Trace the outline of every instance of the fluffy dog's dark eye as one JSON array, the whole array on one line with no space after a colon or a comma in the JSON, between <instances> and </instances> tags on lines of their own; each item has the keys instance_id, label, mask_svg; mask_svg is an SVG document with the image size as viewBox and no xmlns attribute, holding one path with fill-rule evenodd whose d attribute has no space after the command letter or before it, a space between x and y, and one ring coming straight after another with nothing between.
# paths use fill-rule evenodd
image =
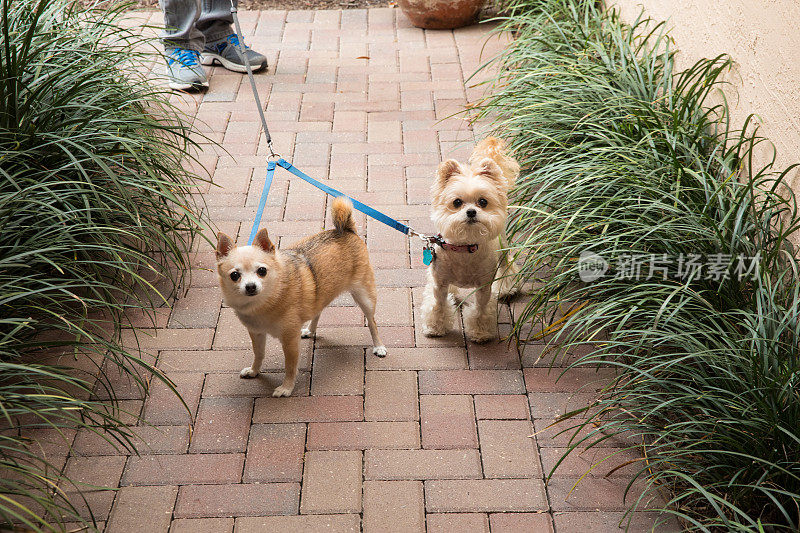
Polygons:
<instances>
[{"instance_id":1,"label":"fluffy dog's dark eye","mask_svg":"<svg viewBox=\"0 0 800 533\"><path fill-rule=\"evenodd\" d=\"M230 279L235 282L239 280L241 276L239 272L235 271L234 271L230 273Z\"/></svg>"},{"instance_id":2,"label":"fluffy dog's dark eye","mask_svg":"<svg viewBox=\"0 0 800 533\"><path fill-rule=\"evenodd\" d=\"M453 206L456 208L460 208L463 204L463 201L460 199L455 199L453 202Z\"/></svg>"},{"instance_id":3,"label":"fluffy dog's dark eye","mask_svg":"<svg viewBox=\"0 0 800 533\"><path fill-rule=\"evenodd\" d=\"M488 201L486 199L482 198L478 200L478 203L479 207L484 208L488 205Z\"/></svg>"},{"instance_id":4,"label":"fluffy dog's dark eye","mask_svg":"<svg viewBox=\"0 0 800 533\"><path fill-rule=\"evenodd\" d=\"M266 276L267 272L267 271L266 267L262 267L264 266L260 267L259 267L256 272L258 275L258 276L262 277Z\"/></svg>"}]
</instances>

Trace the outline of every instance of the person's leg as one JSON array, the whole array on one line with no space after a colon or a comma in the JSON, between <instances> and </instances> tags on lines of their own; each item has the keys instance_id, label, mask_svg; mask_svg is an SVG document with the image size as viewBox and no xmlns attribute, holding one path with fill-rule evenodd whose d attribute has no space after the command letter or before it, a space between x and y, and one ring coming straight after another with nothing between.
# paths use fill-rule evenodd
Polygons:
<instances>
[{"instance_id":1,"label":"person's leg","mask_svg":"<svg viewBox=\"0 0 800 533\"><path fill-rule=\"evenodd\" d=\"M201 52L204 44L204 34L197 28L196 23L200 14L200 0L159 0L160 7L164 16L164 29L160 35L165 50L180 48Z\"/></svg>"},{"instance_id":2,"label":"person's leg","mask_svg":"<svg viewBox=\"0 0 800 533\"><path fill-rule=\"evenodd\" d=\"M202 65L212 65L217 62L227 69L238 72L246 73L246 67L237 49L239 39L234 30L231 9L231 0L202 0L202 10L197 22L197 27L205 37L205 45L202 55ZM245 52L252 70L257 71L267 68L267 61L265 56L247 48ZM238 3L234 0L234 4Z\"/></svg>"},{"instance_id":3,"label":"person's leg","mask_svg":"<svg viewBox=\"0 0 800 533\"><path fill-rule=\"evenodd\" d=\"M198 89L209 85L204 70L200 64L200 52L203 48L204 42L204 36L196 27L195 23L200 13L200 0L158 0L164 17L164 29L160 36L165 49L165 57L167 64L166 72L170 88L178 90Z\"/></svg>"},{"instance_id":4,"label":"person's leg","mask_svg":"<svg viewBox=\"0 0 800 533\"><path fill-rule=\"evenodd\" d=\"M202 4L202 8L196 24L197 29L205 36L206 43L222 40L234 32L233 23L233 18L231 12L231 0L198 0ZM234 0L234 5L238 5L237 0Z\"/></svg>"}]
</instances>

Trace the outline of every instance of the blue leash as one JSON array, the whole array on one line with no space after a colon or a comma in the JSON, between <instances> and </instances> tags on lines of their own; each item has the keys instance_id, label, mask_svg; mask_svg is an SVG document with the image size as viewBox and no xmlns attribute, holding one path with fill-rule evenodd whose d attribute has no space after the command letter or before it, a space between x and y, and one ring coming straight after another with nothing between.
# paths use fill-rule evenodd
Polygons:
<instances>
[{"instance_id":1,"label":"blue leash","mask_svg":"<svg viewBox=\"0 0 800 533\"><path fill-rule=\"evenodd\" d=\"M267 165L267 170L265 182L260 199L254 222L248 241L248 245L252 245L256 234L260 226L261 220L265 207L268 194L271 186L276 165L275 161L269 161Z\"/></svg>"},{"instance_id":2,"label":"blue leash","mask_svg":"<svg viewBox=\"0 0 800 533\"><path fill-rule=\"evenodd\" d=\"M355 199L312 178L281 158L277 163L290 172L335 198L343 196L349 198L355 209L377 220L398 231L407 235L416 233L410 227L363 203Z\"/></svg>"},{"instance_id":3,"label":"blue leash","mask_svg":"<svg viewBox=\"0 0 800 533\"><path fill-rule=\"evenodd\" d=\"M265 181L255 218L248 242L251 245L259 228L276 167L280 166L326 193L334 197L340 197L344 196L350 199L355 209L369 216L406 235L417 235L425 242L428 253L425 257L429 257L432 249L432 243L437 242L437 237L423 235L404 224L373 208L348 196L343 193L312 178L298 169L275 153L272 146L272 141L258 94L255 82L244 44L244 36L239 23L236 5L231 1L231 12L236 31L239 37L238 44L236 48L245 65L260 117L270 153L270 157L278 158L277 162L273 160L268 161Z\"/></svg>"},{"instance_id":4,"label":"blue leash","mask_svg":"<svg viewBox=\"0 0 800 533\"><path fill-rule=\"evenodd\" d=\"M333 197L346 197L351 201L355 209L371 217L404 234L423 236L408 226L369 206L309 176L281 157L277 162L273 161L268 162L265 182L249 239L247 245L251 245L259 228L269 192L273 179L276 164Z\"/></svg>"}]
</instances>

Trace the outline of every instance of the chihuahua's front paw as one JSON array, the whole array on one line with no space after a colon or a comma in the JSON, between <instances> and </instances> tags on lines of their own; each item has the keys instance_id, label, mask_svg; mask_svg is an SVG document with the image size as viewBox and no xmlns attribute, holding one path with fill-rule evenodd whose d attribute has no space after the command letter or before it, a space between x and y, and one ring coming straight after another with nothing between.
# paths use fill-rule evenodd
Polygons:
<instances>
[{"instance_id":1,"label":"chihuahua's front paw","mask_svg":"<svg viewBox=\"0 0 800 533\"><path fill-rule=\"evenodd\" d=\"M385 346L381 345L379 346L374 346L372 351L374 355L378 356L379 357L385 357L387 354L387 350Z\"/></svg>"},{"instance_id":2,"label":"chihuahua's front paw","mask_svg":"<svg viewBox=\"0 0 800 533\"><path fill-rule=\"evenodd\" d=\"M272 394L273 397L287 397L291 396L293 390L293 386L281 385L274 390Z\"/></svg>"},{"instance_id":3,"label":"chihuahua's front paw","mask_svg":"<svg viewBox=\"0 0 800 533\"><path fill-rule=\"evenodd\" d=\"M314 336L314 333L308 328L303 328L301 331L301 338L310 338Z\"/></svg>"},{"instance_id":4,"label":"chihuahua's front paw","mask_svg":"<svg viewBox=\"0 0 800 533\"><path fill-rule=\"evenodd\" d=\"M251 367L246 367L240 371L240 378L254 378L258 376L259 372L259 371L255 370Z\"/></svg>"}]
</instances>

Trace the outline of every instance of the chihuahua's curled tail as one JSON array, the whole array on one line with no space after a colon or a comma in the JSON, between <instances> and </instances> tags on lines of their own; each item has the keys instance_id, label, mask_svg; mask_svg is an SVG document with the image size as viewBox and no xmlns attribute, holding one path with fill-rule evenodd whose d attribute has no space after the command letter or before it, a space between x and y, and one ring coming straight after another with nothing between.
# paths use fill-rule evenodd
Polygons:
<instances>
[{"instance_id":1,"label":"chihuahua's curled tail","mask_svg":"<svg viewBox=\"0 0 800 533\"><path fill-rule=\"evenodd\" d=\"M340 234L348 231L353 233L357 233L356 225L352 216L353 208L351 201L346 197L338 197L333 200L331 208L332 217L335 230Z\"/></svg>"}]
</instances>

